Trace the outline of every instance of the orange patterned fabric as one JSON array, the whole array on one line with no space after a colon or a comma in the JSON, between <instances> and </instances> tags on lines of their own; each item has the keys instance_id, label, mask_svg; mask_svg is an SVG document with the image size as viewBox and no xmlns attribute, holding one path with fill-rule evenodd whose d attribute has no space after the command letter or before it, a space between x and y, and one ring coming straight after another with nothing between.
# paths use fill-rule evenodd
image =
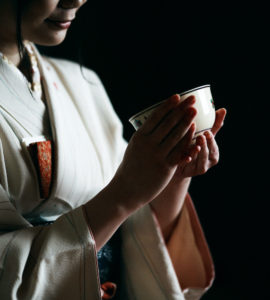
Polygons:
<instances>
[{"instance_id":1,"label":"orange patterned fabric","mask_svg":"<svg viewBox=\"0 0 270 300\"><path fill-rule=\"evenodd\" d=\"M40 194L41 198L47 198L49 197L52 179L52 163L53 165L52 156L52 142L49 140L45 141L38 142L34 143L29 144L29 150L33 160L38 175L40 188Z\"/></svg>"},{"instance_id":2,"label":"orange patterned fabric","mask_svg":"<svg viewBox=\"0 0 270 300\"><path fill-rule=\"evenodd\" d=\"M102 293L102 299L113 299L116 293L116 291L117 287L115 283L110 282L106 282L101 285Z\"/></svg>"}]
</instances>

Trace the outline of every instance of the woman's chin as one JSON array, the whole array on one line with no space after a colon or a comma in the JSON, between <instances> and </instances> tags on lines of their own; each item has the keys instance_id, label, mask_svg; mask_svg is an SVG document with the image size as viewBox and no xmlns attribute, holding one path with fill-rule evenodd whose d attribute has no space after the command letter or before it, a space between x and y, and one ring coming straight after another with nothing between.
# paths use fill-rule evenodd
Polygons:
<instances>
[{"instance_id":1,"label":"woman's chin","mask_svg":"<svg viewBox=\"0 0 270 300\"><path fill-rule=\"evenodd\" d=\"M29 31L28 32L27 27L26 25L23 29L23 35L25 39L42 46L56 46L62 43L64 40L66 36L68 29L69 25L68 27L66 23L66 28L62 28L63 26L51 24L50 22L44 22L40 25L36 26L33 30Z\"/></svg>"},{"instance_id":2,"label":"woman's chin","mask_svg":"<svg viewBox=\"0 0 270 300\"><path fill-rule=\"evenodd\" d=\"M32 42L41 46L56 46L62 43L64 40L66 36L66 33L56 33L58 34L47 35L47 36L42 38L40 37L36 39L33 39L31 40Z\"/></svg>"}]
</instances>

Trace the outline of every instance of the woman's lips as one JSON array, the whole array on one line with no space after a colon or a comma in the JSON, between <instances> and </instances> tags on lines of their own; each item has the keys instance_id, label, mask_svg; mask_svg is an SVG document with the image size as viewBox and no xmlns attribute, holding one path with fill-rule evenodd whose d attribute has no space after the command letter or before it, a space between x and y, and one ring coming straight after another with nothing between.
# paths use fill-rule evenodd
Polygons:
<instances>
[{"instance_id":1,"label":"woman's lips","mask_svg":"<svg viewBox=\"0 0 270 300\"><path fill-rule=\"evenodd\" d=\"M46 19L45 21L49 24L53 26L54 26L55 30L56 28L59 29L66 29L70 27L71 23L72 20L60 20L62 21L58 20Z\"/></svg>"}]
</instances>

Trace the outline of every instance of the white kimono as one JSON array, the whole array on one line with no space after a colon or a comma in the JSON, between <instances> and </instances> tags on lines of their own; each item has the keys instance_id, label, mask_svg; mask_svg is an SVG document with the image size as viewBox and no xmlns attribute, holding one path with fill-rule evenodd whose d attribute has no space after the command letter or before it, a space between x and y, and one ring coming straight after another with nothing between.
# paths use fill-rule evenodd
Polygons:
<instances>
[{"instance_id":1,"label":"white kimono","mask_svg":"<svg viewBox=\"0 0 270 300\"><path fill-rule=\"evenodd\" d=\"M83 73L90 83L83 78L78 64L65 60L42 57L35 47L46 97L46 103L32 96L25 78L15 67L10 65L0 58L0 299L14 299L51 300L58 299L73 300L77 299L96 300L101 299L101 295L95 243L84 217L82 205L95 196L111 179L120 163L127 144L122 135L122 125L113 108L98 76L91 70L84 68ZM169 242L174 250L170 254L164 241L154 214L148 205L134 213L121 227L124 266L122 283L126 294L122 299L155 300L198 299L212 284L214 273L211 256L191 199L187 197L185 206L192 224L192 231L203 259L207 280L206 288L191 288L182 290L175 271L177 264L177 232L182 229L178 223ZM26 146L26 142L41 136L51 136L54 142L55 154L55 171L49 199L40 199L38 179L33 163ZM33 223L55 221L51 224L34 226Z\"/></svg>"}]
</instances>

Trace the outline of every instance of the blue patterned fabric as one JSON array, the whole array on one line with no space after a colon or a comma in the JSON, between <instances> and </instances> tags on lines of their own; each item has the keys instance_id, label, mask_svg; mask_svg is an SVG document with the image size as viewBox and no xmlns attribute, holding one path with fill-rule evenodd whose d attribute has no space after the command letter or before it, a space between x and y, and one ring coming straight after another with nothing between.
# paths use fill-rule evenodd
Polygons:
<instances>
[{"instance_id":1,"label":"blue patterned fabric","mask_svg":"<svg viewBox=\"0 0 270 300\"><path fill-rule=\"evenodd\" d=\"M99 276L101 284L107 282L111 282L116 283L119 289L120 282L121 270L121 243L120 228L105 245L99 250L97 254L99 271ZM41 218L36 218L33 220L29 220L33 226L40 226L40 225L44 226L49 225L53 223L53 221L47 221ZM116 299L117 295L113 298Z\"/></svg>"},{"instance_id":2,"label":"blue patterned fabric","mask_svg":"<svg viewBox=\"0 0 270 300\"><path fill-rule=\"evenodd\" d=\"M106 244L99 250L97 254L98 260L99 272L100 280L101 284L108 281L111 282L116 283L118 286L120 282L121 260L121 243L120 230L118 230Z\"/></svg>"}]
</instances>

